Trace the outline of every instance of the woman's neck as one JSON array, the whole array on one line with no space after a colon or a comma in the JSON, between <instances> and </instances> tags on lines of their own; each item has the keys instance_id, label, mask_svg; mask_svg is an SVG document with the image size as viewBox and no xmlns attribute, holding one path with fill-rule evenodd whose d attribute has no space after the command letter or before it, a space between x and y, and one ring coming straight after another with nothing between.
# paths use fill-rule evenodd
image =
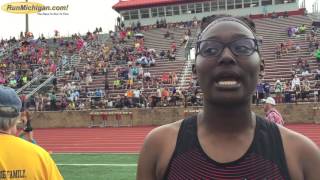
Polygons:
<instances>
[{"instance_id":1,"label":"woman's neck","mask_svg":"<svg viewBox=\"0 0 320 180\"><path fill-rule=\"evenodd\" d=\"M251 112L250 108L251 104L247 103L240 106L215 105L209 104L211 105L206 105L203 112L199 114L200 123L203 123L208 130L216 132L225 133L232 133L241 132L253 127L254 125L255 115Z\"/></svg>"}]
</instances>

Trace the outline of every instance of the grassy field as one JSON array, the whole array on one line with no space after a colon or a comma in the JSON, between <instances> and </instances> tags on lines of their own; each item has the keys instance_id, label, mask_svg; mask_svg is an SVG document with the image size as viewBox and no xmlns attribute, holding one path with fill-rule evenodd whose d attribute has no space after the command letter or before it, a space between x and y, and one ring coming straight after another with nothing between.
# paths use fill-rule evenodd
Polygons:
<instances>
[{"instance_id":1,"label":"grassy field","mask_svg":"<svg viewBox=\"0 0 320 180\"><path fill-rule=\"evenodd\" d=\"M57 164L59 169L65 180L134 180L136 176L136 172L138 155L136 154L52 154L53 158Z\"/></svg>"}]
</instances>

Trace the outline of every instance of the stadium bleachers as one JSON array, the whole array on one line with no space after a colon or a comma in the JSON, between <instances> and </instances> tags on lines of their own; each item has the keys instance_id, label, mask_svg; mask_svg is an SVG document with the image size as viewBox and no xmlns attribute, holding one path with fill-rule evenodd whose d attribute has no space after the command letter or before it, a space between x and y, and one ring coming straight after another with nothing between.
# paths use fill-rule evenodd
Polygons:
<instances>
[{"instance_id":1,"label":"stadium bleachers","mask_svg":"<svg viewBox=\"0 0 320 180\"><path fill-rule=\"evenodd\" d=\"M84 101L91 99L86 94L93 94L97 89L108 95L105 99L114 99L115 101L126 94L127 88L113 88L114 80L119 79L115 70L117 68L128 68L128 63L120 63L116 60L109 60L110 53L115 50L120 52L126 49L135 48L135 38L134 36L129 39L125 38L125 43L120 43L117 36L114 41L108 34L98 34L91 40L86 39L86 45L79 51L63 51L62 53L66 58L66 64L59 66L59 71L56 73L54 78L58 78L57 93L58 104L65 93L62 87L68 83L77 85L81 87L80 96L79 100ZM311 89L315 89L314 71L318 68L318 64L315 58L308 50L308 42L305 37L311 28L312 21L311 17L298 15L285 18L280 18L272 19L268 18L256 19L254 21L256 25L257 35L262 38L263 43L260 49L265 65L263 79L268 82L273 86L277 80L284 82L292 80L292 68L297 62L298 56L309 63L311 72L303 78L310 80ZM187 52L185 44L180 45L187 28L178 27L160 28L152 28L138 32L144 35L144 47L155 51L157 55L155 59L157 65L143 68L144 72L149 71L153 79L161 79L163 74L176 73L178 81L174 84L159 84L163 88L174 88L182 90L186 90L190 88L192 79L191 64L186 59ZM88 63L87 58L89 57L91 65L98 64L104 61L107 73L101 70L94 73L91 72L92 82L86 82L84 77L78 79L74 79L70 76L75 70L85 74L84 70ZM32 95L38 91L38 87L51 77L45 73L40 76L30 81L17 91L21 94L28 94ZM142 94L147 98L151 96L156 96L159 85L155 83L147 86L143 84L144 80L135 80L131 89L139 88ZM290 39L294 45L300 45L301 50L297 52L294 50L289 50L288 54L283 55L279 58L275 58L275 50L277 45L281 43L286 43ZM163 49L166 53L170 49L173 42L177 43L176 59L172 62L166 57L162 59L158 55ZM291 37L287 36L287 28L292 27L301 26L303 23L306 27L306 33ZM2 54L2 58L9 58L13 56L15 49L19 48L19 42L8 47ZM190 46L195 46L197 34L199 27L190 27L192 41ZM50 50L60 48L54 43L49 39L47 45ZM45 84L46 90L53 89L53 85L49 83ZM39 64L30 64L31 70L39 68ZM171 36L166 39L163 35L169 31ZM104 50L107 46L109 50L106 54ZM105 91L107 81L109 89ZM7 68L7 72L13 71ZM103 60L98 58L103 56ZM303 77L299 73L298 77Z\"/></svg>"}]
</instances>

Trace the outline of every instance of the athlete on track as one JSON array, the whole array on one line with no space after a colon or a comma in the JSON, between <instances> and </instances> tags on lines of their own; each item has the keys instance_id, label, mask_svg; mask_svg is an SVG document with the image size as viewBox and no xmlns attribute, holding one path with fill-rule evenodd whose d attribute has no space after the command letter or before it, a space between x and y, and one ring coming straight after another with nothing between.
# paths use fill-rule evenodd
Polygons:
<instances>
[{"instance_id":1,"label":"athlete on track","mask_svg":"<svg viewBox=\"0 0 320 180\"><path fill-rule=\"evenodd\" d=\"M23 129L19 132L18 136L22 138L26 136L27 140L33 143L33 144L37 144L34 138L33 137L33 129L31 125L31 120L29 112L27 108L21 112L21 120L23 124Z\"/></svg>"}]
</instances>

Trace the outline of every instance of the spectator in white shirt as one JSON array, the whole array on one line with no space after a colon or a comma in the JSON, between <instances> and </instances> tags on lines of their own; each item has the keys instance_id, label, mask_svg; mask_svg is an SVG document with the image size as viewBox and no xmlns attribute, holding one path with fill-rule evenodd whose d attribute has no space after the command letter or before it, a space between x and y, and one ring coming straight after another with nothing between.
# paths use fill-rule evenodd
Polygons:
<instances>
[{"instance_id":1,"label":"spectator in white shirt","mask_svg":"<svg viewBox=\"0 0 320 180\"><path fill-rule=\"evenodd\" d=\"M300 80L298 76L296 74L293 80L292 79L291 88L292 90L296 90L296 88L300 88Z\"/></svg>"},{"instance_id":2,"label":"spectator in white shirt","mask_svg":"<svg viewBox=\"0 0 320 180\"><path fill-rule=\"evenodd\" d=\"M141 93L139 89L135 89L134 91L133 89L133 103L136 107L137 105L138 104L140 103L140 97Z\"/></svg>"},{"instance_id":3,"label":"spectator in white shirt","mask_svg":"<svg viewBox=\"0 0 320 180\"><path fill-rule=\"evenodd\" d=\"M151 76L150 71L149 73L148 71L144 73L144 77L145 83L146 83L148 88L149 88L151 81Z\"/></svg>"}]
</instances>

